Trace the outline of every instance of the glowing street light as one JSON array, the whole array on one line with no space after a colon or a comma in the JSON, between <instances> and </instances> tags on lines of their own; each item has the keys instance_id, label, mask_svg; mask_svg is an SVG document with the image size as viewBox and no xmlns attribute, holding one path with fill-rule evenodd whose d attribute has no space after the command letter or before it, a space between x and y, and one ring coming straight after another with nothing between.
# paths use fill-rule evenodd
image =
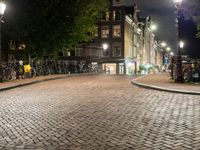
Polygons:
<instances>
[{"instance_id":1,"label":"glowing street light","mask_svg":"<svg viewBox=\"0 0 200 150\"><path fill-rule=\"evenodd\" d=\"M169 53L171 54L169 55L174 56L174 53L172 52Z\"/></svg>"},{"instance_id":2,"label":"glowing street light","mask_svg":"<svg viewBox=\"0 0 200 150\"><path fill-rule=\"evenodd\" d=\"M166 47L168 45L164 42L162 42L161 45L162 47Z\"/></svg>"},{"instance_id":3,"label":"glowing street light","mask_svg":"<svg viewBox=\"0 0 200 150\"><path fill-rule=\"evenodd\" d=\"M157 30L157 25L155 24L151 24L150 29L153 31Z\"/></svg>"},{"instance_id":4,"label":"glowing street light","mask_svg":"<svg viewBox=\"0 0 200 150\"><path fill-rule=\"evenodd\" d=\"M179 44L180 48L182 49L184 46L185 45L183 41L180 41Z\"/></svg>"},{"instance_id":5,"label":"glowing street light","mask_svg":"<svg viewBox=\"0 0 200 150\"><path fill-rule=\"evenodd\" d=\"M174 3L177 4L181 4L182 2L182 0L174 0Z\"/></svg>"},{"instance_id":6,"label":"glowing street light","mask_svg":"<svg viewBox=\"0 0 200 150\"><path fill-rule=\"evenodd\" d=\"M172 49L169 47L167 47L166 50L169 51Z\"/></svg>"},{"instance_id":7,"label":"glowing street light","mask_svg":"<svg viewBox=\"0 0 200 150\"><path fill-rule=\"evenodd\" d=\"M6 8L6 4L5 4L2 2L0 2L0 12L1 18L3 14L4 15L5 10Z\"/></svg>"},{"instance_id":8,"label":"glowing street light","mask_svg":"<svg viewBox=\"0 0 200 150\"><path fill-rule=\"evenodd\" d=\"M103 47L104 50L107 50L108 48L108 44L107 43L103 43L102 47Z\"/></svg>"}]
</instances>

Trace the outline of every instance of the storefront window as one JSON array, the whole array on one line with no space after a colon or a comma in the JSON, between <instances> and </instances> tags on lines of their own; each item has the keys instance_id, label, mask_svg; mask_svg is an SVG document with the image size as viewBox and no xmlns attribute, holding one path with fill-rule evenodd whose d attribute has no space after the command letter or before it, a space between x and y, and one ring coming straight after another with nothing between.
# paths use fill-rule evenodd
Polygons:
<instances>
[{"instance_id":1,"label":"storefront window","mask_svg":"<svg viewBox=\"0 0 200 150\"><path fill-rule=\"evenodd\" d=\"M102 64L103 71L107 74L116 74L116 63L109 63L105 64Z\"/></svg>"},{"instance_id":2,"label":"storefront window","mask_svg":"<svg viewBox=\"0 0 200 150\"><path fill-rule=\"evenodd\" d=\"M126 63L126 74L129 75L133 75L135 72L136 67L134 62L130 62Z\"/></svg>"}]
</instances>

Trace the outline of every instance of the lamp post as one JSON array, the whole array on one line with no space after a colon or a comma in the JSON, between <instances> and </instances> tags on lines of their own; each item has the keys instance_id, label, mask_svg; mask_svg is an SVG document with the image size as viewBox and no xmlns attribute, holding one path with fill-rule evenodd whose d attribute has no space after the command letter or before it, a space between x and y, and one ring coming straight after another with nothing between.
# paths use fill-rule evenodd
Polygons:
<instances>
[{"instance_id":1,"label":"lamp post","mask_svg":"<svg viewBox=\"0 0 200 150\"><path fill-rule=\"evenodd\" d=\"M182 65L182 59L180 46L182 45L179 44L180 36L180 21L182 13L182 0L174 0L175 6L177 10L177 29L178 27L177 34L178 42L177 47L177 51L176 66L176 73L175 82L180 83L184 82L183 81Z\"/></svg>"},{"instance_id":2,"label":"lamp post","mask_svg":"<svg viewBox=\"0 0 200 150\"><path fill-rule=\"evenodd\" d=\"M2 50L1 45L1 25L3 16L6 8L6 4L1 1L0 2L0 61L1 59L1 48Z\"/></svg>"}]
</instances>

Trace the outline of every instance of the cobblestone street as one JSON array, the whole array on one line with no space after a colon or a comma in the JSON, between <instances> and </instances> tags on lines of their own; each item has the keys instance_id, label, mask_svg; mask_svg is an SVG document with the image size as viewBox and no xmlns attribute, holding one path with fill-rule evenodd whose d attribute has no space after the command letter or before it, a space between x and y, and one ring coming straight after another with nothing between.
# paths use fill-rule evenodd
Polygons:
<instances>
[{"instance_id":1,"label":"cobblestone street","mask_svg":"<svg viewBox=\"0 0 200 150\"><path fill-rule=\"evenodd\" d=\"M88 76L74 76L63 79L55 80L14 89L8 91L0 92L0 149L6 149L10 150L21 149L45 149L81 150L153 150L158 149L163 150L167 149L178 150L185 150L189 149L200 150L200 96L177 94L144 89L133 86L130 82L133 77L123 76L90 75Z\"/></svg>"}]
</instances>

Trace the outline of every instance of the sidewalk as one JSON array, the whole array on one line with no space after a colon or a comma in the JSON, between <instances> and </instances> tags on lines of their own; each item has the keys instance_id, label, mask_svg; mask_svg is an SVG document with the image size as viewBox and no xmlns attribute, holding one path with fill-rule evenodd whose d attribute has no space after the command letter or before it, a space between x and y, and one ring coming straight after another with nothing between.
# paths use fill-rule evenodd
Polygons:
<instances>
[{"instance_id":1,"label":"sidewalk","mask_svg":"<svg viewBox=\"0 0 200 150\"><path fill-rule=\"evenodd\" d=\"M59 74L55 75L41 76L33 78L21 79L13 80L6 82L0 83L0 91L3 91L19 87L33 84L46 81L52 80L65 78L71 75L68 74Z\"/></svg>"},{"instance_id":2,"label":"sidewalk","mask_svg":"<svg viewBox=\"0 0 200 150\"><path fill-rule=\"evenodd\" d=\"M160 73L156 74L152 74L140 77L131 81L135 85L142 87L147 88L164 91L176 93L191 94L200 95L200 84L184 83L176 83L170 78L169 73Z\"/></svg>"}]
</instances>

